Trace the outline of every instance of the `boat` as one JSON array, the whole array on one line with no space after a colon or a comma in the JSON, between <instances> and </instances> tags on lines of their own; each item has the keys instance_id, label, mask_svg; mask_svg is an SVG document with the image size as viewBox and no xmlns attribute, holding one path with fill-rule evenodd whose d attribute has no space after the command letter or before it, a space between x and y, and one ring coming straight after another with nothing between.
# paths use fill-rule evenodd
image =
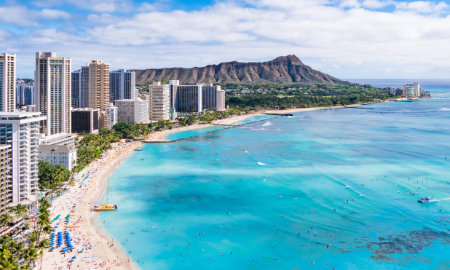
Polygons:
<instances>
[{"instance_id":1,"label":"boat","mask_svg":"<svg viewBox=\"0 0 450 270\"><path fill-rule=\"evenodd\" d=\"M107 189L106 204L102 205L94 205L93 210L94 211L98 212L103 211L113 211L117 210L117 205L115 204L108 204L109 187L109 183L108 181Z\"/></svg>"},{"instance_id":2,"label":"boat","mask_svg":"<svg viewBox=\"0 0 450 270\"><path fill-rule=\"evenodd\" d=\"M117 210L117 205L115 204L107 204L103 205L95 205L93 209L93 210L98 212L99 211L113 211Z\"/></svg>"},{"instance_id":3,"label":"boat","mask_svg":"<svg viewBox=\"0 0 450 270\"><path fill-rule=\"evenodd\" d=\"M136 149L134 150L136 151L142 151L142 148L138 148Z\"/></svg>"},{"instance_id":4,"label":"boat","mask_svg":"<svg viewBox=\"0 0 450 270\"><path fill-rule=\"evenodd\" d=\"M424 197L418 200L418 202L423 204L435 202L438 200L432 198L428 196L426 197Z\"/></svg>"}]
</instances>

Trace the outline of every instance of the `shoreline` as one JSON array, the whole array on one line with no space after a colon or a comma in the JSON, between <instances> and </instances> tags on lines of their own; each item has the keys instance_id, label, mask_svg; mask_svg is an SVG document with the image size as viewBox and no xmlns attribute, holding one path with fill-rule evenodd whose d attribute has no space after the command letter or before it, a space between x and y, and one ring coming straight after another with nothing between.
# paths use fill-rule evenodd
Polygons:
<instances>
[{"instance_id":1,"label":"shoreline","mask_svg":"<svg viewBox=\"0 0 450 270\"><path fill-rule=\"evenodd\" d=\"M158 131L151 133L149 137L142 141L147 142L151 142L155 143L160 142L171 142L165 138L172 134L180 132L198 129L207 128L219 125L232 125L238 122L243 121L249 118L258 116L267 115L274 114L272 115L287 113L303 112L310 111L331 109L346 108L361 106L366 104L351 104L349 105L344 105L321 107L299 108L286 109L282 110L265 110L252 113L248 114L233 116L228 118L216 120L210 123L197 123L193 125L180 127L175 128L166 130ZM385 102L392 101L389 100Z\"/></svg>"},{"instance_id":2,"label":"shoreline","mask_svg":"<svg viewBox=\"0 0 450 270\"><path fill-rule=\"evenodd\" d=\"M56 199L51 208L51 218L54 218L59 212L63 212L66 209L71 210L61 203L63 199L70 201L68 204L77 204L77 210L74 216L79 215L79 221L75 224L81 227L78 229L66 229L72 234L76 235L79 242L95 243L95 245L83 255L72 253L68 257L76 256L80 257L73 261L70 268L79 269L88 269L99 266L108 269L132 270L140 269L127 254L125 249L111 236L102 225L99 216L91 210L94 204L99 203L103 197L110 177L122 163L126 160L133 154L135 149L142 147L143 143L138 141L128 143L115 143L110 151L105 153L103 157L94 161L79 173L75 177L75 181L74 186L70 187L68 191ZM218 125L232 125L236 123L252 117L264 115L301 112L319 110L343 108L361 106L365 104L353 104L344 106L315 107L309 108L295 108L283 110L268 110L217 120L210 123L201 124L199 123L192 125L154 132L144 141L161 142L167 142L166 137L171 134L191 130L206 128ZM40 266L44 269L61 269L65 264L68 259L56 251L50 252L45 250L41 266L39 260L37 270ZM80 180L85 175L90 175L89 179L84 183ZM82 257L87 258L96 258L92 260L81 261ZM83 230L84 234L77 235L76 230ZM90 172L94 170L92 177Z\"/></svg>"},{"instance_id":3,"label":"shoreline","mask_svg":"<svg viewBox=\"0 0 450 270\"><path fill-rule=\"evenodd\" d=\"M50 225L59 227L56 231L68 230L70 234L75 248L73 252L65 256L57 250L51 252L47 250L44 251L42 262L39 260L35 269L66 269L70 266L71 269L95 269L102 266L106 269L134 270L139 268L127 254L123 247L112 237L108 233L102 226L98 214L91 210L94 204L100 202L106 189L109 178L120 165L133 154L135 149L142 146L141 142L136 141L129 143L114 143L113 148L104 154L102 158L95 160L74 177L74 185L69 188L67 192L55 199L51 208L51 219L60 214L62 217ZM65 228L64 217L70 213L75 222L70 221L70 225L75 225L80 228ZM73 256L78 257L71 262ZM76 205L75 212L72 205Z\"/></svg>"}]
</instances>

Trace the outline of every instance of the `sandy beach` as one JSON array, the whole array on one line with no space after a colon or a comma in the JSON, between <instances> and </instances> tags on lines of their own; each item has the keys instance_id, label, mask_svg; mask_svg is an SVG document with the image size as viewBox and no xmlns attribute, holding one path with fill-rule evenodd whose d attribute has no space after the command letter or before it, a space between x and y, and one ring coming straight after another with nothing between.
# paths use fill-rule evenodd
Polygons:
<instances>
[{"instance_id":1,"label":"sandy beach","mask_svg":"<svg viewBox=\"0 0 450 270\"><path fill-rule=\"evenodd\" d=\"M118 243L101 228L98 218L98 213L91 211L93 205L98 203L105 191L105 187L109 177L121 163L134 153L135 148L141 147L142 143L138 142L132 142L128 143L117 143L113 144L113 148L103 155L103 157L93 162L81 172L75 176L74 185L69 190L52 201L51 215L50 218L52 220L59 215L62 215L56 221L52 223L52 227L57 226L54 233L68 231L72 240L74 250L69 253L62 253L60 248L50 251L45 251L42 260L42 264L38 263L36 269L139 269L128 257L126 253ZM66 222L66 216L70 213L70 221ZM72 225L74 228L67 227Z\"/></svg>"},{"instance_id":2,"label":"sandy beach","mask_svg":"<svg viewBox=\"0 0 450 270\"><path fill-rule=\"evenodd\" d=\"M141 147L143 143L135 141L127 143L115 143L112 148L99 159L94 161L81 172L74 176L74 185L69 190L52 201L51 220L61 215L51 226L56 227L55 233L67 230L72 238L74 249L71 253L62 253L60 248L50 251L45 251L42 261L35 269L140 269L127 255L123 249L101 226L98 214L92 211L93 204L98 204L105 191L107 181L121 163L134 153L135 149ZM216 125L231 125L255 116L266 114L278 114L327 109L341 108L345 106L336 106L332 107L299 108L284 110L269 110L222 119L209 124L198 124L155 132L150 135L147 140L164 142L167 135L178 132L209 127ZM66 222L65 217L70 214L70 221ZM78 228L68 228L73 225Z\"/></svg>"}]
</instances>

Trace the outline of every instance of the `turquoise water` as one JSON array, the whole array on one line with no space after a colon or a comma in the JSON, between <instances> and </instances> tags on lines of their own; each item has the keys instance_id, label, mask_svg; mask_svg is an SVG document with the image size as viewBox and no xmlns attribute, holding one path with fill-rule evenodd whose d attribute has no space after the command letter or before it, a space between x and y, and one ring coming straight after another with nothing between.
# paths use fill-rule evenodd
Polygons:
<instances>
[{"instance_id":1,"label":"turquoise water","mask_svg":"<svg viewBox=\"0 0 450 270\"><path fill-rule=\"evenodd\" d=\"M203 134L217 131L222 130L228 128L224 126L211 126L213 127L209 127L197 129L178 132L171 134L168 135L164 138L167 140L177 140L182 138L186 138ZM269 115L262 115L260 116L256 116L249 119L247 119L232 124L235 125L240 124L244 124L261 120L273 118L275 116Z\"/></svg>"},{"instance_id":2,"label":"turquoise water","mask_svg":"<svg viewBox=\"0 0 450 270\"><path fill-rule=\"evenodd\" d=\"M124 247L143 269L450 269L450 87L443 85L432 88L433 98L414 102L392 102L345 109L326 110L297 113L292 117L277 118L187 138L171 144L149 144L126 161L110 179L110 198L119 205L119 211L112 213L101 213L102 224ZM440 200L426 206L417 203L417 198L428 195Z\"/></svg>"},{"instance_id":3,"label":"turquoise water","mask_svg":"<svg viewBox=\"0 0 450 270\"><path fill-rule=\"evenodd\" d=\"M203 128L191 130L183 131L171 134L170 134L164 138L167 140L177 140L183 138L194 136L210 132L217 131L225 128L221 126L213 126L211 127Z\"/></svg>"}]
</instances>

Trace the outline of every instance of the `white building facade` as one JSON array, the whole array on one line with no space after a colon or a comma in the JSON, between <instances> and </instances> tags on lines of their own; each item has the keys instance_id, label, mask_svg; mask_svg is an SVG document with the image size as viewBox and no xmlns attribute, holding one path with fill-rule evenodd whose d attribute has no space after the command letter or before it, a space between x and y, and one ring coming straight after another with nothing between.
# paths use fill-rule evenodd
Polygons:
<instances>
[{"instance_id":1,"label":"white building facade","mask_svg":"<svg viewBox=\"0 0 450 270\"><path fill-rule=\"evenodd\" d=\"M148 102L147 100L143 100L139 98L133 100L131 99L116 100L115 103L118 109L118 121L122 121L133 124L136 123L146 123L149 121Z\"/></svg>"},{"instance_id":2,"label":"white building facade","mask_svg":"<svg viewBox=\"0 0 450 270\"><path fill-rule=\"evenodd\" d=\"M66 134L62 133L44 137L39 138L39 160L44 160L54 165L60 164L64 166L70 170L75 166L77 157L77 151L75 147L75 142L76 136L71 134Z\"/></svg>"},{"instance_id":3,"label":"white building facade","mask_svg":"<svg viewBox=\"0 0 450 270\"><path fill-rule=\"evenodd\" d=\"M11 145L12 157L12 203L15 204L19 203L28 204L35 202L38 194L38 169L39 147L39 136L40 122L47 119L38 112L2 112L0 115L0 144L6 144Z\"/></svg>"},{"instance_id":4,"label":"white building facade","mask_svg":"<svg viewBox=\"0 0 450 270\"><path fill-rule=\"evenodd\" d=\"M104 117L104 128L111 129L118 121L118 107L114 106L113 103L111 103L105 108Z\"/></svg>"},{"instance_id":5,"label":"white building facade","mask_svg":"<svg viewBox=\"0 0 450 270\"><path fill-rule=\"evenodd\" d=\"M53 165L62 165L68 169L68 170L72 170L76 163L77 157L77 152L75 148L70 147L66 145L39 145L39 160L46 161Z\"/></svg>"}]
</instances>

